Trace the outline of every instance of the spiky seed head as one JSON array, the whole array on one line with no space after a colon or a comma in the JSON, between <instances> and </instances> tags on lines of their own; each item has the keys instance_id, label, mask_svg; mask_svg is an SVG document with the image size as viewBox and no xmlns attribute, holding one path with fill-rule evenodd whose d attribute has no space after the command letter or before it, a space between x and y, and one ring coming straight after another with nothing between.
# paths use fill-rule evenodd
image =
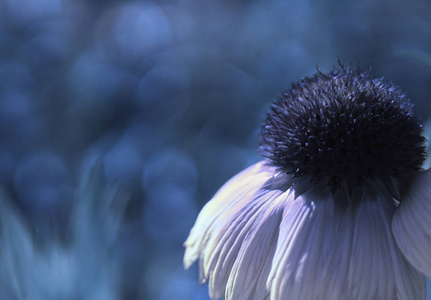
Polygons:
<instances>
[{"instance_id":1,"label":"spiky seed head","mask_svg":"<svg viewBox=\"0 0 431 300\"><path fill-rule=\"evenodd\" d=\"M319 72L292 85L291 89L284 92L273 104L263 124L260 136L260 153L269 159L269 163L277 168L278 171L292 176L293 187L306 184L313 186L321 186L334 194L342 188L347 189L350 194L356 190L362 190L371 182L376 180L384 184L400 179L419 170L425 158L424 139L421 134L422 126L414 114L411 103L397 86L378 78L372 78L369 73L341 66L326 74Z\"/></svg>"}]
</instances>

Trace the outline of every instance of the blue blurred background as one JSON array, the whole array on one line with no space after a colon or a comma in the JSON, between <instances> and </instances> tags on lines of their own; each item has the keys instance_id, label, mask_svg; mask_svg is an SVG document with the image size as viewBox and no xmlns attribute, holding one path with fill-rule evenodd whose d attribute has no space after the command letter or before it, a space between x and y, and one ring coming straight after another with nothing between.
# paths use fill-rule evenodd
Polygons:
<instances>
[{"instance_id":1,"label":"blue blurred background","mask_svg":"<svg viewBox=\"0 0 431 300\"><path fill-rule=\"evenodd\" d=\"M431 3L425 0L403 1L378 0L352 1L273 0L261 1L220 0L216 1L178 0L174 1L0 0L0 175L1 185L0 218L0 299L208 299L207 286L199 286L196 266L187 272L182 268L183 244L200 209L226 180L242 169L260 159L255 150L260 124L271 101L293 82L315 72L317 63L320 70L327 71L339 60L366 68L371 65L374 74L400 85L416 105L416 110L425 123L431 111Z\"/></svg>"}]
</instances>

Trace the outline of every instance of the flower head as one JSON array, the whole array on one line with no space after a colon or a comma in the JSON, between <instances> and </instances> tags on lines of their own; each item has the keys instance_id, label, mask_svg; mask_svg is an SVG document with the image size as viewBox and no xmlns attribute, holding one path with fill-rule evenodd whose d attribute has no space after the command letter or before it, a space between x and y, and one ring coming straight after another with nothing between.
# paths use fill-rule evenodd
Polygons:
<instances>
[{"instance_id":1,"label":"flower head","mask_svg":"<svg viewBox=\"0 0 431 300\"><path fill-rule=\"evenodd\" d=\"M292 185L306 185L299 190L309 189L317 186L330 189L333 194L343 191L338 200L347 201L353 192L362 192L377 180L392 190L391 181L402 179L418 171L425 158L424 139L421 135L422 127L414 115L411 103L397 87L385 83L380 79L373 79L366 73L343 68L326 74L318 73L314 77L304 79L282 95L274 104L263 125L261 136L261 152L279 172L292 175Z\"/></svg>"},{"instance_id":2,"label":"flower head","mask_svg":"<svg viewBox=\"0 0 431 300\"><path fill-rule=\"evenodd\" d=\"M214 299L324 299L426 299L425 275L431 276L431 244L431 171L420 171L425 157L425 150L422 126L414 115L411 103L397 87L380 79L373 79L369 73L341 67L326 74L318 73L295 84L274 103L263 124L260 141L260 152L266 159L245 170L226 183L202 210L186 242L185 268L199 259L201 283L209 280L210 297Z\"/></svg>"}]
</instances>

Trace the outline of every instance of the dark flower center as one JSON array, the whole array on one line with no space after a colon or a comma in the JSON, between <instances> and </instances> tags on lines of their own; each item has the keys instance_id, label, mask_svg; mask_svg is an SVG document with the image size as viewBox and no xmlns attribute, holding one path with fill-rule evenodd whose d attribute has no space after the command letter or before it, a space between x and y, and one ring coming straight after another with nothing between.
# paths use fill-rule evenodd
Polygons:
<instances>
[{"instance_id":1,"label":"dark flower center","mask_svg":"<svg viewBox=\"0 0 431 300\"><path fill-rule=\"evenodd\" d=\"M372 79L368 73L341 67L326 74L320 72L295 84L279 98L275 101L265 119L260 136L260 151L278 171L292 175L293 186L306 183L311 186L322 185L335 194L340 188L345 188L351 193L356 189L362 189L373 181L378 180L385 185L418 171L425 158L424 138L421 136L422 126L414 115L411 103L397 87L380 79Z\"/></svg>"}]
</instances>

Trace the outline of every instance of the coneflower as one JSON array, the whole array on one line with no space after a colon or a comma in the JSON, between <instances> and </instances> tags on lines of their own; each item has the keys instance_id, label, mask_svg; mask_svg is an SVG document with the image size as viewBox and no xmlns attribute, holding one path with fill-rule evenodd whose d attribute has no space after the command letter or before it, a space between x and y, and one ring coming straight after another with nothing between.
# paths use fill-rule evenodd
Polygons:
<instances>
[{"instance_id":1,"label":"coneflower","mask_svg":"<svg viewBox=\"0 0 431 300\"><path fill-rule=\"evenodd\" d=\"M425 140L422 134L422 126L414 114L411 103L399 88L381 79L373 79L369 73L341 66L326 74L320 72L295 84L274 103L262 126L259 151L266 158L243 171L227 182L203 208L185 244L186 249L184 264L187 269L198 259L201 283L209 281L209 294L212 299L318 299L426 299L425 275L431 277L431 171L420 169L425 157Z\"/></svg>"}]
</instances>

